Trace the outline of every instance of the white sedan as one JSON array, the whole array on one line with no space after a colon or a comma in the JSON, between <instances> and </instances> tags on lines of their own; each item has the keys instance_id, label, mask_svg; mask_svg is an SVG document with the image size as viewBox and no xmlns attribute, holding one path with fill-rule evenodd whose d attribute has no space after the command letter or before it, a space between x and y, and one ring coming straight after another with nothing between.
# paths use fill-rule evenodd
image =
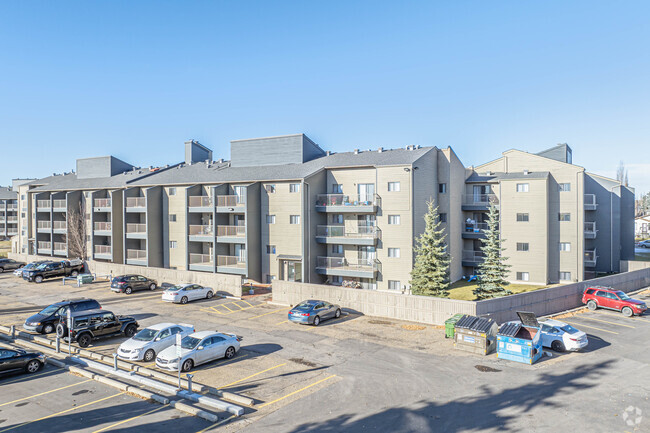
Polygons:
<instances>
[{"instance_id":1,"label":"white sedan","mask_svg":"<svg viewBox=\"0 0 650 433\"><path fill-rule=\"evenodd\" d=\"M120 345L117 352L119 358L131 361L142 361L149 362L154 361L156 354L175 344L176 334L181 334L183 338L195 332L194 325L188 324L160 323L141 330L134 336Z\"/></svg>"},{"instance_id":2,"label":"white sedan","mask_svg":"<svg viewBox=\"0 0 650 433\"><path fill-rule=\"evenodd\" d=\"M164 290L162 297L162 301L185 304L190 301L200 299L209 299L213 297L214 293L212 288L203 286L196 284L184 284L170 287Z\"/></svg>"},{"instance_id":3,"label":"white sedan","mask_svg":"<svg viewBox=\"0 0 650 433\"><path fill-rule=\"evenodd\" d=\"M544 347L549 347L557 352L574 351L581 349L587 346L588 340L586 333L579 330L566 323L550 319L540 321L541 329L541 342Z\"/></svg>"},{"instance_id":4,"label":"white sedan","mask_svg":"<svg viewBox=\"0 0 650 433\"><path fill-rule=\"evenodd\" d=\"M179 362L182 358L181 372L189 371L195 366L221 358L232 359L239 350L242 338L237 335L211 331L200 331L192 334L184 338L181 343L181 354L179 359L176 345L169 347L161 352L156 359L156 366L162 369L174 371L178 371L179 366Z\"/></svg>"},{"instance_id":5,"label":"white sedan","mask_svg":"<svg viewBox=\"0 0 650 433\"><path fill-rule=\"evenodd\" d=\"M13 275L15 276L22 277L22 275L24 267L21 267L13 271Z\"/></svg>"}]
</instances>

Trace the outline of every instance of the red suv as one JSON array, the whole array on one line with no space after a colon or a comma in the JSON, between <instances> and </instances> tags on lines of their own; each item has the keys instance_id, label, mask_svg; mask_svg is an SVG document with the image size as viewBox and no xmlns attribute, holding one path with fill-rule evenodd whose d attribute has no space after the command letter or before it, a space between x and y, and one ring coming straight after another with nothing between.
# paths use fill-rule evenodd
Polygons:
<instances>
[{"instance_id":1,"label":"red suv","mask_svg":"<svg viewBox=\"0 0 650 433\"><path fill-rule=\"evenodd\" d=\"M596 286L586 289L582 298L582 302L591 310L595 310L600 307L615 310L622 312L625 316L630 317L634 315L641 315L647 308L645 302L634 299L623 292L612 288Z\"/></svg>"}]
</instances>

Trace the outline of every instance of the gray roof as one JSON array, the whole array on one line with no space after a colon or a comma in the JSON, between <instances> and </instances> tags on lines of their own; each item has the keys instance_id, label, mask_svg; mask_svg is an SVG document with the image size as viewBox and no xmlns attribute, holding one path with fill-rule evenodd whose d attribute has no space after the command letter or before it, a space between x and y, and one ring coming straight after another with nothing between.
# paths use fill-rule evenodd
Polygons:
<instances>
[{"instance_id":1,"label":"gray roof","mask_svg":"<svg viewBox=\"0 0 650 433\"><path fill-rule=\"evenodd\" d=\"M144 169L132 170L113 176L96 178L78 179L76 173L72 173L52 176L37 180L29 183L31 185L42 185L30 190L30 192L40 192L70 190L81 190L104 189L121 188L127 186L128 183L141 178L152 173L148 168Z\"/></svg>"},{"instance_id":2,"label":"gray roof","mask_svg":"<svg viewBox=\"0 0 650 433\"><path fill-rule=\"evenodd\" d=\"M9 187L0 187L0 200L13 200L18 198L18 194L16 191L12 191Z\"/></svg>"},{"instance_id":3,"label":"gray roof","mask_svg":"<svg viewBox=\"0 0 650 433\"><path fill-rule=\"evenodd\" d=\"M489 182L496 183L502 180L525 179L546 179L551 173L547 171L542 171L540 172L529 172L527 175L522 172L507 173L499 172L492 173L491 175L477 173L473 173L466 179L466 183L484 183Z\"/></svg>"}]
</instances>

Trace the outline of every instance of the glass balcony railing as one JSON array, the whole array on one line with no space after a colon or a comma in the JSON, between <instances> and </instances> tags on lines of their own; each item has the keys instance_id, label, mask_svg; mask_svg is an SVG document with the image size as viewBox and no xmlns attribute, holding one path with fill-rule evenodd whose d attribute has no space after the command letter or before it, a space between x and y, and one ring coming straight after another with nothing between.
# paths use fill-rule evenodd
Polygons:
<instances>
[{"instance_id":1,"label":"glass balcony railing","mask_svg":"<svg viewBox=\"0 0 650 433\"><path fill-rule=\"evenodd\" d=\"M379 262L373 259L359 259L355 261L349 260L344 257L317 257L317 262L316 267L326 269L337 269L349 271L361 271L374 272L378 270Z\"/></svg>"},{"instance_id":2,"label":"glass balcony railing","mask_svg":"<svg viewBox=\"0 0 650 433\"><path fill-rule=\"evenodd\" d=\"M316 236L323 237L359 238L367 238L371 239L375 238L379 238L381 231L378 227L367 225L358 225L354 226L344 225L318 225L316 232Z\"/></svg>"},{"instance_id":3,"label":"glass balcony railing","mask_svg":"<svg viewBox=\"0 0 650 433\"><path fill-rule=\"evenodd\" d=\"M189 263L192 264L210 265L214 264L212 256L208 254L202 254L190 253L189 256Z\"/></svg>"},{"instance_id":4,"label":"glass balcony railing","mask_svg":"<svg viewBox=\"0 0 650 433\"><path fill-rule=\"evenodd\" d=\"M597 258L596 250L595 249L593 250L585 250L584 253L584 265L588 267L592 267L596 266Z\"/></svg>"},{"instance_id":5,"label":"glass balcony railing","mask_svg":"<svg viewBox=\"0 0 650 433\"><path fill-rule=\"evenodd\" d=\"M111 254L112 252L112 246L108 245L96 245L95 244L94 249L95 254Z\"/></svg>"},{"instance_id":6,"label":"glass balcony railing","mask_svg":"<svg viewBox=\"0 0 650 433\"><path fill-rule=\"evenodd\" d=\"M48 209L51 207L51 201L49 200L37 200L37 208Z\"/></svg>"},{"instance_id":7,"label":"glass balcony railing","mask_svg":"<svg viewBox=\"0 0 650 433\"><path fill-rule=\"evenodd\" d=\"M217 228L217 237L245 237L246 233L246 226L230 225L218 225Z\"/></svg>"},{"instance_id":8,"label":"glass balcony railing","mask_svg":"<svg viewBox=\"0 0 650 433\"><path fill-rule=\"evenodd\" d=\"M217 207L234 207L245 206L246 201L244 195L220 195L216 197L217 199Z\"/></svg>"},{"instance_id":9,"label":"glass balcony railing","mask_svg":"<svg viewBox=\"0 0 650 433\"><path fill-rule=\"evenodd\" d=\"M127 259L129 259L146 260L147 256L147 254L146 250L132 249L127 249Z\"/></svg>"},{"instance_id":10,"label":"glass balcony railing","mask_svg":"<svg viewBox=\"0 0 650 433\"><path fill-rule=\"evenodd\" d=\"M345 194L319 194L317 197L316 206L380 206L380 198L378 194L347 195Z\"/></svg>"},{"instance_id":11,"label":"glass balcony railing","mask_svg":"<svg viewBox=\"0 0 650 433\"><path fill-rule=\"evenodd\" d=\"M469 206L483 206L487 207L491 204L495 204L495 205L499 203L498 198L495 194L464 194L462 204Z\"/></svg>"},{"instance_id":12,"label":"glass balcony railing","mask_svg":"<svg viewBox=\"0 0 650 433\"><path fill-rule=\"evenodd\" d=\"M67 222L65 221L54 221L53 224L53 229L58 230L65 230L67 227Z\"/></svg>"},{"instance_id":13,"label":"glass balcony railing","mask_svg":"<svg viewBox=\"0 0 650 433\"><path fill-rule=\"evenodd\" d=\"M66 200L62 200L58 199L60 200L53 200L53 208L61 209L65 209L66 207Z\"/></svg>"},{"instance_id":14,"label":"glass balcony railing","mask_svg":"<svg viewBox=\"0 0 650 433\"><path fill-rule=\"evenodd\" d=\"M112 203L110 198L104 198L102 199L94 199L94 207L99 207L104 208L111 207L111 203Z\"/></svg>"},{"instance_id":15,"label":"glass balcony railing","mask_svg":"<svg viewBox=\"0 0 650 433\"><path fill-rule=\"evenodd\" d=\"M209 236L213 234L213 226L211 225L189 225L189 235L198 236Z\"/></svg>"},{"instance_id":16,"label":"glass balcony railing","mask_svg":"<svg viewBox=\"0 0 650 433\"><path fill-rule=\"evenodd\" d=\"M52 244L50 243L52 242L40 241L38 243L38 249L51 249Z\"/></svg>"},{"instance_id":17,"label":"glass balcony railing","mask_svg":"<svg viewBox=\"0 0 650 433\"><path fill-rule=\"evenodd\" d=\"M52 227L52 223L49 221L37 221L37 229L51 229Z\"/></svg>"},{"instance_id":18,"label":"glass balcony railing","mask_svg":"<svg viewBox=\"0 0 650 433\"><path fill-rule=\"evenodd\" d=\"M217 266L228 267L245 268L246 264L246 260L243 258L238 256L234 256L218 255L217 258Z\"/></svg>"},{"instance_id":19,"label":"glass balcony railing","mask_svg":"<svg viewBox=\"0 0 650 433\"><path fill-rule=\"evenodd\" d=\"M133 234L142 233L146 233L146 224L134 223L127 223L126 226L126 232L129 233L135 233Z\"/></svg>"},{"instance_id":20,"label":"glass balcony railing","mask_svg":"<svg viewBox=\"0 0 650 433\"><path fill-rule=\"evenodd\" d=\"M597 207L596 197L595 194L584 194L584 208L587 210L595 210Z\"/></svg>"},{"instance_id":21,"label":"glass balcony railing","mask_svg":"<svg viewBox=\"0 0 650 433\"><path fill-rule=\"evenodd\" d=\"M110 231L112 228L112 223L110 222L95 222L94 225L94 230L99 231Z\"/></svg>"},{"instance_id":22,"label":"glass balcony railing","mask_svg":"<svg viewBox=\"0 0 650 433\"><path fill-rule=\"evenodd\" d=\"M127 197L126 202L126 207L129 208L142 208L146 207L146 198L144 197Z\"/></svg>"},{"instance_id":23,"label":"glass balcony railing","mask_svg":"<svg viewBox=\"0 0 650 433\"><path fill-rule=\"evenodd\" d=\"M208 196L190 196L188 200L189 204L189 207L212 207L212 198Z\"/></svg>"},{"instance_id":24,"label":"glass balcony railing","mask_svg":"<svg viewBox=\"0 0 650 433\"><path fill-rule=\"evenodd\" d=\"M54 242L54 251L66 251L67 249L67 244L64 242Z\"/></svg>"},{"instance_id":25,"label":"glass balcony railing","mask_svg":"<svg viewBox=\"0 0 650 433\"><path fill-rule=\"evenodd\" d=\"M485 258L485 254L481 251L469 250L463 250L462 253L462 261L478 263L483 262Z\"/></svg>"},{"instance_id":26,"label":"glass balcony railing","mask_svg":"<svg viewBox=\"0 0 650 433\"><path fill-rule=\"evenodd\" d=\"M18 217L16 216L8 216L6 219L7 222L10 223L17 223L18 221Z\"/></svg>"}]
</instances>

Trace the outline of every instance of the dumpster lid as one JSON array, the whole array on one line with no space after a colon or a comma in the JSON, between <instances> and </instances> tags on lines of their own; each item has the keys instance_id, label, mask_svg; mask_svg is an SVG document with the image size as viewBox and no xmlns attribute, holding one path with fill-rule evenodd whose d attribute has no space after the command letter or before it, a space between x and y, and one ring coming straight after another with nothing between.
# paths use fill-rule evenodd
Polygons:
<instances>
[{"instance_id":1,"label":"dumpster lid","mask_svg":"<svg viewBox=\"0 0 650 433\"><path fill-rule=\"evenodd\" d=\"M503 324L502 324L500 329L498 334L504 336L509 337L515 337L521 328L522 324L518 322L508 322Z\"/></svg>"},{"instance_id":2,"label":"dumpster lid","mask_svg":"<svg viewBox=\"0 0 650 433\"><path fill-rule=\"evenodd\" d=\"M494 320L486 318L478 318L472 325L470 329L481 333L488 333L491 329L494 323L495 323Z\"/></svg>"},{"instance_id":3,"label":"dumpster lid","mask_svg":"<svg viewBox=\"0 0 650 433\"><path fill-rule=\"evenodd\" d=\"M446 324L454 324L464 316L462 313L457 313L445 321Z\"/></svg>"},{"instance_id":4,"label":"dumpster lid","mask_svg":"<svg viewBox=\"0 0 650 433\"><path fill-rule=\"evenodd\" d=\"M457 328L467 329L471 329L473 325L478 319L479 318L475 316L465 315L460 319L459 319L455 326Z\"/></svg>"},{"instance_id":5,"label":"dumpster lid","mask_svg":"<svg viewBox=\"0 0 650 433\"><path fill-rule=\"evenodd\" d=\"M521 321L524 326L527 326L539 328L540 326L538 322L534 313L530 312L516 312Z\"/></svg>"}]
</instances>

